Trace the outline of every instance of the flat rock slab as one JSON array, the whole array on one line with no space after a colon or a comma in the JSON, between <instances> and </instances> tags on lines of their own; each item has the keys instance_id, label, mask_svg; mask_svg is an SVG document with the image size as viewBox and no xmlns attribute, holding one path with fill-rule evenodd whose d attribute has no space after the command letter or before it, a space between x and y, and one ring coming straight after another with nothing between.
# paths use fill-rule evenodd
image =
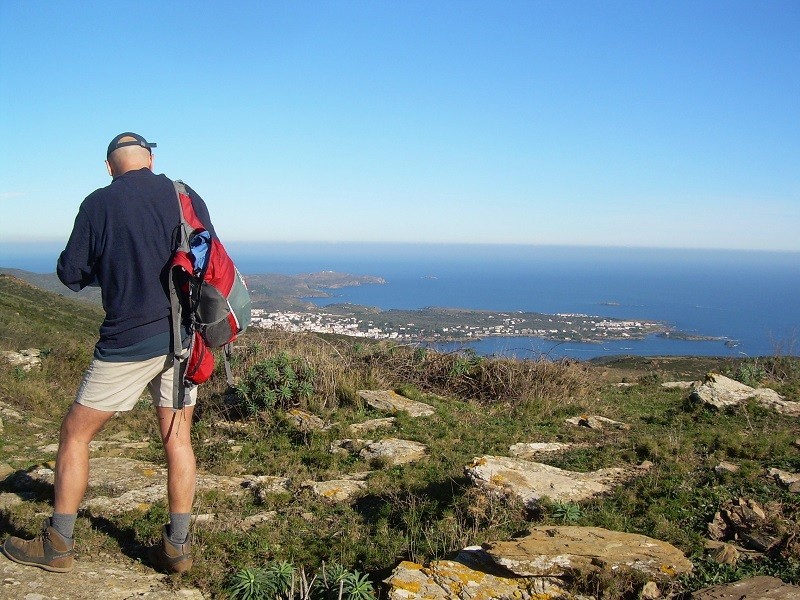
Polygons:
<instances>
[{"instance_id":1,"label":"flat rock slab","mask_svg":"<svg viewBox=\"0 0 800 600\"><path fill-rule=\"evenodd\" d=\"M576 426L600 430L610 428L624 430L630 429L630 425L601 416L580 415L582 416L571 417L565 420L566 423Z\"/></svg>"},{"instance_id":2,"label":"flat rock slab","mask_svg":"<svg viewBox=\"0 0 800 600\"><path fill-rule=\"evenodd\" d=\"M334 480L318 482L303 482L303 487L309 489L316 495L324 499L334 503L349 502L363 493L367 486L366 482L360 480L350 479L342 479L340 480Z\"/></svg>"},{"instance_id":3,"label":"flat rock slab","mask_svg":"<svg viewBox=\"0 0 800 600\"><path fill-rule=\"evenodd\" d=\"M786 400L774 390L767 388L759 388L755 390L755 398L761 405L776 411L782 414L792 416L800 416L800 402Z\"/></svg>"},{"instance_id":4,"label":"flat rock slab","mask_svg":"<svg viewBox=\"0 0 800 600\"><path fill-rule=\"evenodd\" d=\"M564 470L548 465L516 458L488 456L473 459L472 464L465 469L467 475L476 485L516 495L529 507L533 509L544 496L556 501L567 501L574 502L587 499L610 491L613 487L641 473L642 469L634 467L616 468L609 468L583 473Z\"/></svg>"},{"instance_id":5,"label":"flat rock slab","mask_svg":"<svg viewBox=\"0 0 800 600\"><path fill-rule=\"evenodd\" d=\"M308 432L322 430L325 428L325 422L319 417L302 409L293 408L286 412L288 421L297 429L302 432Z\"/></svg>"},{"instance_id":6,"label":"flat rock slab","mask_svg":"<svg viewBox=\"0 0 800 600\"><path fill-rule=\"evenodd\" d=\"M754 388L719 374L710 374L701 382L697 382L692 386L690 398L716 408L720 409L739 405L752 398L766 407L791 416L800 416L800 403L786 400L771 388Z\"/></svg>"},{"instance_id":7,"label":"flat rock slab","mask_svg":"<svg viewBox=\"0 0 800 600\"><path fill-rule=\"evenodd\" d=\"M88 599L117 600L203 600L204 596L198 589L174 589L174 581L167 576L158 574L132 561L127 566L116 563L100 563L77 559L74 570L69 573L51 573L41 569L17 564L0 553L0 596L5 600L84 600Z\"/></svg>"},{"instance_id":8,"label":"flat rock slab","mask_svg":"<svg viewBox=\"0 0 800 600\"><path fill-rule=\"evenodd\" d=\"M393 438L389 438L370 443L360 451L359 455L365 460L369 461L376 460L382 460L391 465L399 465L418 461L426 456L427 447L420 443L408 440Z\"/></svg>"},{"instance_id":9,"label":"flat rock slab","mask_svg":"<svg viewBox=\"0 0 800 600\"><path fill-rule=\"evenodd\" d=\"M393 427L396 421L396 417L388 417L386 418L374 419L362 422L363 423L355 423L350 425L349 429L354 435L358 435L380 429Z\"/></svg>"},{"instance_id":10,"label":"flat rock slab","mask_svg":"<svg viewBox=\"0 0 800 600\"><path fill-rule=\"evenodd\" d=\"M800 493L800 473L792 473L775 468L771 468L768 472L770 476L783 485L789 488L792 493Z\"/></svg>"},{"instance_id":11,"label":"flat rock slab","mask_svg":"<svg viewBox=\"0 0 800 600\"><path fill-rule=\"evenodd\" d=\"M650 576L671 577L692 571L693 565L680 550L667 543L642 535L613 531L597 527L564 526L560 527L536 527L526 537L510 541L485 544L482 546L496 563L521 576L561 576L576 572L585 573L624 568L632 569Z\"/></svg>"},{"instance_id":12,"label":"flat rock slab","mask_svg":"<svg viewBox=\"0 0 800 600\"><path fill-rule=\"evenodd\" d=\"M718 374L710 374L701 382L697 382L692 386L690 395L692 399L707 404L716 408L723 408L740 404L755 395L755 389L737 381Z\"/></svg>"},{"instance_id":13,"label":"flat rock slab","mask_svg":"<svg viewBox=\"0 0 800 600\"><path fill-rule=\"evenodd\" d=\"M119 440L92 440L89 445L90 452L96 452L101 450L116 449L114 448L136 450L148 448L150 444L148 440L141 441ZM41 446L37 450L55 455L59 447L59 443L55 443Z\"/></svg>"},{"instance_id":14,"label":"flat rock slab","mask_svg":"<svg viewBox=\"0 0 800 600\"><path fill-rule=\"evenodd\" d=\"M503 598L523 600L530 600L534 598L558 598L565 597L565 592L550 578L518 578L511 576L503 576L476 569L461 562L462 551L455 561L445 560L435 561L426 566L407 561L401 562L385 582L389 585L389 600L494 600Z\"/></svg>"},{"instance_id":15,"label":"flat rock slab","mask_svg":"<svg viewBox=\"0 0 800 600\"><path fill-rule=\"evenodd\" d=\"M554 442L550 443L544 442L534 442L530 443L518 443L513 445L509 448L509 452L512 457L524 459L530 459L539 455L564 451L574 446L573 444L561 443Z\"/></svg>"},{"instance_id":16,"label":"flat rock slab","mask_svg":"<svg viewBox=\"0 0 800 600\"><path fill-rule=\"evenodd\" d=\"M800 587L788 584L774 577L758 576L729 584L713 586L696 591L692 594L692 600L796 600L800 600Z\"/></svg>"},{"instance_id":17,"label":"flat rock slab","mask_svg":"<svg viewBox=\"0 0 800 600\"><path fill-rule=\"evenodd\" d=\"M18 411L10 405L0 401L0 416L5 417L10 423L11 421L18 422L23 422L27 419Z\"/></svg>"},{"instance_id":18,"label":"flat rock slab","mask_svg":"<svg viewBox=\"0 0 800 600\"><path fill-rule=\"evenodd\" d=\"M100 457L90 459L89 492L81 507L88 510L93 516L115 516L131 510L147 510L152 504L166 500L167 471L165 467L137 460L117 457ZM216 490L231 495L239 495L250 493L246 488L253 483L254 478L214 476L206 473L197 472L197 491ZM38 467L26 473L18 472L14 477L14 487L25 491L26 486L44 483L53 485L54 471L47 467Z\"/></svg>"},{"instance_id":19,"label":"flat rock slab","mask_svg":"<svg viewBox=\"0 0 800 600\"><path fill-rule=\"evenodd\" d=\"M428 416L434 413L435 409L431 406L427 404L411 400L402 396L391 390L383 391L361 390L357 394L368 403L368 405L381 411L390 413L405 412L412 417Z\"/></svg>"},{"instance_id":20,"label":"flat rock slab","mask_svg":"<svg viewBox=\"0 0 800 600\"><path fill-rule=\"evenodd\" d=\"M356 454L367 445L373 443L375 440L367 439L354 439L348 438L346 439L334 440L329 447L329 451L333 454Z\"/></svg>"},{"instance_id":21,"label":"flat rock slab","mask_svg":"<svg viewBox=\"0 0 800 600\"><path fill-rule=\"evenodd\" d=\"M31 348L17 352L13 351L0 351L0 357L6 362L25 371L29 371L35 367L41 367L40 349Z\"/></svg>"},{"instance_id":22,"label":"flat rock slab","mask_svg":"<svg viewBox=\"0 0 800 600\"><path fill-rule=\"evenodd\" d=\"M661 387L665 389L677 389L688 390L693 386L695 382L689 381L674 381L670 382L665 382L661 383Z\"/></svg>"}]
</instances>

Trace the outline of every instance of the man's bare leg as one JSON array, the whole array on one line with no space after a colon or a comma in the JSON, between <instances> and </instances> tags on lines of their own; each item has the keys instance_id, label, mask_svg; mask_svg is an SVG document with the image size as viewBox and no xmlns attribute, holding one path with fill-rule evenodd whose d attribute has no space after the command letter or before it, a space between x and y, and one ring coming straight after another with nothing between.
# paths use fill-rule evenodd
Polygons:
<instances>
[{"instance_id":1,"label":"man's bare leg","mask_svg":"<svg viewBox=\"0 0 800 600\"><path fill-rule=\"evenodd\" d=\"M191 441L191 426L194 407L186 407L178 412L171 408L156 407L162 441L167 459L168 477L167 488L169 509L170 513L190 513L192 508L195 490L196 463Z\"/></svg>"},{"instance_id":2,"label":"man's bare leg","mask_svg":"<svg viewBox=\"0 0 800 600\"><path fill-rule=\"evenodd\" d=\"M74 402L63 420L60 431L60 442L56 460L54 512L65 514L76 513L85 493L88 484L89 468L89 444L95 436L113 416L115 412L103 411L87 407Z\"/></svg>"},{"instance_id":3,"label":"man's bare leg","mask_svg":"<svg viewBox=\"0 0 800 600\"><path fill-rule=\"evenodd\" d=\"M60 433L60 443L56 461L54 515L44 522L42 534L28 541L14 536L7 537L2 547L3 553L15 562L57 572L68 572L73 569L74 553L74 543L72 533L78 508L88 486L89 462L89 443L115 413L97 410L73 403L62 422Z\"/></svg>"},{"instance_id":4,"label":"man's bare leg","mask_svg":"<svg viewBox=\"0 0 800 600\"><path fill-rule=\"evenodd\" d=\"M156 407L162 439L167 459L168 473L167 491L170 516L170 524L162 529L162 542L151 551L151 561L154 567L169 572L183 572L191 568L193 561L189 531L190 519L195 490L196 463L190 437L193 412L193 407L187 407L179 411L163 407Z\"/></svg>"}]
</instances>

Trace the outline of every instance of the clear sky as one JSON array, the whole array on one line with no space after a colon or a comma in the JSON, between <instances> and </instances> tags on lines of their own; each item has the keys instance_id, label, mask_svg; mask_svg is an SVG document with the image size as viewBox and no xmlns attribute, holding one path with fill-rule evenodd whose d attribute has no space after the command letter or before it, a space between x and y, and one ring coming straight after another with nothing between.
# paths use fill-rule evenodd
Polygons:
<instances>
[{"instance_id":1,"label":"clear sky","mask_svg":"<svg viewBox=\"0 0 800 600\"><path fill-rule=\"evenodd\" d=\"M80 201L91 191L109 183L103 161L111 137L130 129L157 143L155 171L186 181L205 198L222 241L453 242L723 248L800 251L800 1L720 1L352 1L46 1L0 0L0 242L67 239Z\"/></svg>"}]
</instances>

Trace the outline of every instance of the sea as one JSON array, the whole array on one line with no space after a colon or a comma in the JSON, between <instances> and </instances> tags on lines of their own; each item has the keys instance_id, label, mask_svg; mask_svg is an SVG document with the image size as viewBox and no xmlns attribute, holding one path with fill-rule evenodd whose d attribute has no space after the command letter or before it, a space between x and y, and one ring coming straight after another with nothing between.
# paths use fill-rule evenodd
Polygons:
<instances>
[{"instance_id":1,"label":"sea","mask_svg":"<svg viewBox=\"0 0 800 600\"><path fill-rule=\"evenodd\" d=\"M623 340L600 343L562 342L533 337L489 337L476 341L438 346L443 350L471 349L481 355L511 355L519 358L568 357L583 359L620 355L657 356L674 355L744 357L800 354L800 252L602 247L461 244L278 243L231 243L226 246L243 274L273 273L294 274L333 271L383 277L386 285L366 285L330 290L331 297L310 299L317 304L350 303L388 309L413 309L441 307L511 312L572 313L636 320L661 321L686 334L717 339L700 341L650 336L642 340ZM0 243L0 266L39 272L52 272L61 247L41 243L35 246Z\"/></svg>"}]
</instances>

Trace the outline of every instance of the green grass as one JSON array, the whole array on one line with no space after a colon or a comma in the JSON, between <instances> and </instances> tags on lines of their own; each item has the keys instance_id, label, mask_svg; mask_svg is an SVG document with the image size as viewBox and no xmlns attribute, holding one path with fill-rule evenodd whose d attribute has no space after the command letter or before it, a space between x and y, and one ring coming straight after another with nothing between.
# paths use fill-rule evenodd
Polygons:
<instances>
[{"instance_id":1,"label":"green grass","mask_svg":"<svg viewBox=\"0 0 800 600\"><path fill-rule=\"evenodd\" d=\"M245 335L236 351L234 374L241 379L257 365L268 365L282 355L297 358L313 372L313 395L298 394L290 401L333 424L328 430L297 432L275 407L243 410L241 397L218 376L202 388L192 435L200 469L222 475L272 475L290 478L288 491L232 498L214 490L197 495L195 513L215 513L215 522L195 530L198 561L184 580L205 590L211 597L224 597L233 575L243 569L264 569L284 561L311 574L332 563L370 575L375 586L401 560L427 561L447 557L467 545L509 538L531 526L545 524L589 525L648 535L676 545L696 563L696 573L672 584L674 591L689 591L717 581L731 581L752 573L779 574L785 581L800 583L799 551L793 544L785 544L778 553L729 568L709 563L702 550L707 524L718 510L741 496L766 505L786 537L797 534L800 500L764 474L771 467L800 472L800 423L751 403L720 413L686 402L686 391L662 389L657 382L678 379L693 380L712 369L750 377L756 375L792 400L800 400L800 359L784 356L762 358L753 368L718 359L621 359L598 364L563 362L524 362L422 352L417 349L334 337L253 331ZM100 318L91 306L78 305L0 277L0 349L48 348L40 369L25 373L0 363L0 400L42 421L39 428L5 419L0 445L0 461L23 470L50 458L36 448L57 438L58 421L67 409L90 357ZM517 499L488 494L470 485L463 468L476 457L486 454L506 456L514 442L578 442L575 448L541 459L554 466L579 471L651 461L652 467L643 475L603 497L578 504L545 502L536 512L525 509ZM395 427L363 435L370 438L400 437L426 444L429 457L417 463L379 469L368 478L366 493L351 504L331 504L316 497L301 484L364 472L375 467L356 457L330 454L330 442L350 436L347 425L383 415L365 405L355 393L360 389L391 389L435 407L435 415L417 419L398 414ZM137 451L137 458L158 462L164 459L151 409L143 405L124 417L112 420L100 439L125 431L135 439L151 438L150 447ZM163 503L144 513L134 511L116 518L108 527L132 532L135 545L155 542L167 517ZM4 511L1 517L17 530L35 531L50 499L43 496ZM584 590L634 598L642 583L635 576L591 576L581 583ZM77 530L83 555L115 554L117 541L81 516ZM564 419L582 414L604 416L629 424L628 430L575 428ZM272 511L275 515L253 529L242 529L241 518ZM714 467L724 460L740 465L739 472L717 474ZM638 383L628 388L611 384L624 379ZM250 379L247 390L256 390L256 380Z\"/></svg>"}]
</instances>

